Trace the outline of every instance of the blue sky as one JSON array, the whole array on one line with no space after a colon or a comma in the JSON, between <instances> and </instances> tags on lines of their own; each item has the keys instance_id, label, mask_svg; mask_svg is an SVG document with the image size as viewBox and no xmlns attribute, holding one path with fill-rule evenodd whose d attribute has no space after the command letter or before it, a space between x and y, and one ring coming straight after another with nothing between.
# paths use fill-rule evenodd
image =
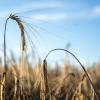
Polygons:
<instances>
[{"instance_id":1,"label":"blue sky","mask_svg":"<svg viewBox=\"0 0 100 100\"><path fill-rule=\"evenodd\" d=\"M34 28L33 32L28 31L37 49L40 56L44 57L49 50L56 48L65 48L66 44L70 43L71 44L70 49L73 53L75 53L82 62L86 62L90 63L92 62L99 61L100 59L100 48L99 44L100 38L100 1L98 0L0 0L0 28L1 26L0 33L0 40L1 40L0 44L0 48L2 48L3 42L3 36L4 26L5 20L10 13L16 13L25 21L31 23L33 28ZM7 30L7 46L8 50L12 49L15 53L17 55L20 49L19 46L19 30L16 25L13 21L9 21L8 23Z\"/></svg>"}]
</instances>

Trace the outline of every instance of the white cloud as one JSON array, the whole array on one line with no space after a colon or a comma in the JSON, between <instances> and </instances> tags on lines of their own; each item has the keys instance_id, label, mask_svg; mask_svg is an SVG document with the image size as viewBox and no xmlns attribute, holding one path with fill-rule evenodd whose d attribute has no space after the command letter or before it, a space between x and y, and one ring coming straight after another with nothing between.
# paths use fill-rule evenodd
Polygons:
<instances>
[{"instance_id":1,"label":"white cloud","mask_svg":"<svg viewBox=\"0 0 100 100\"><path fill-rule=\"evenodd\" d=\"M57 2L35 2L31 3L27 4L29 5L25 4L25 8L26 6L34 9L49 8L58 8L63 7L63 3Z\"/></svg>"},{"instance_id":2,"label":"white cloud","mask_svg":"<svg viewBox=\"0 0 100 100\"><path fill-rule=\"evenodd\" d=\"M92 11L92 15L95 16L93 17L100 16L100 6L95 6Z\"/></svg>"},{"instance_id":3,"label":"white cloud","mask_svg":"<svg viewBox=\"0 0 100 100\"><path fill-rule=\"evenodd\" d=\"M31 11L35 11L39 9L39 10L46 9L50 9L54 8L52 9L56 8L60 8L64 7L64 4L59 2L31 2L33 3L24 4L12 10L13 12L22 13L26 13Z\"/></svg>"},{"instance_id":4,"label":"white cloud","mask_svg":"<svg viewBox=\"0 0 100 100\"><path fill-rule=\"evenodd\" d=\"M79 7L79 4L73 3L68 3L70 2L65 3L56 1L48 1L42 2L44 1L40 2L42 1L38 2L35 2L25 3L22 5L18 5L17 7L9 9L9 8L5 11L3 11L2 16L5 16L9 14L10 13L27 13L31 11L32 11L36 12L34 11L39 10L43 12L45 8L47 10L48 9L52 9L56 10L54 9L58 10L56 9L60 10L59 9L64 11L65 9L70 10L72 10Z\"/></svg>"},{"instance_id":5,"label":"white cloud","mask_svg":"<svg viewBox=\"0 0 100 100\"><path fill-rule=\"evenodd\" d=\"M11 13L26 13L31 11L34 10L34 11L40 9L40 10L45 9L59 8L65 7L64 6L64 4L60 2L33 2L29 3L26 3L22 5L17 5L19 6L11 9L9 9L9 8L5 10L0 12L0 18L2 18L6 16Z\"/></svg>"},{"instance_id":6,"label":"white cloud","mask_svg":"<svg viewBox=\"0 0 100 100\"><path fill-rule=\"evenodd\" d=\"M96 6L90 9L86 7L86 5L79 4L75 3L70 3L68 2L66 3L54 1L52 2L48 1L50 2L45 1L47 2L43 2L39 1L41 2L32 2L27 4L27 3L24 4L19 6L19 7L11 9L9 9L6 11L0 13L0 18L4 18L6 16L11 13L27 13L31 11L34 11L33 12L31 12L31 15L29 13L29 16L31 16L33 19L37 19L47 21L54 21L58 22L56 21L69 20L75 20L86 19L97 18L95 17L100 16L100 6ZM54 9L54 11L49 12L47 9ZM37 12L38 8L39 9L41 13ZM48 11L44 11L45 8ZM33 15L32 13L35 12L34 13Z\"/></svg>"},{"instance_id":7,"label":"white cloud","mask_svg":"<svg viewBox=\"0 0 100 100\"><path fill-rule=\"evenodd\" d=\"M74 9L74 11L76 7L77 8L81 6L81 5L74 3L68 3L70 2L66 3L56 1L50 2L51 1L47 2L49 1L42 2L44 1L40 2L32 2L27 4L27 3L24 4L15 9L15 11L24 12L28 12L32 10L35 10L42 9L40 10L45 9L49 9L47 8L51 9L54 8L52 9L59 8L57 9L61 8L59 9L65 9L69 10Z\"/></svg>"},{"instance_id":8,"label":"white cloud","mask_svg":"<svg viewBox=\"0 0 100 100\"><path fill-rule=\"evenodd\" d=\"M60 21L66 19L67 15L66 13L46 13L44 14L35 14L31 16L33 19L38 19L36 20L40 19L38 20L49 21Z\"/></svg>"},{"instance_id":9,"label":"white cloud","mask_svg":"<svg viewBox=\"0 0 100 100\"><path fill-rule=\"evenodd\" d=\"M84 12L65 12L61 13L63 12L55 13L46 13L38 14L34 14L30 17L35 20L36 18L37 22L39 20L48 21L57 22L67 20L77 20L86 19L90 18L90 16L88 12L82 11Z\"/></svg>"}]
</instances>

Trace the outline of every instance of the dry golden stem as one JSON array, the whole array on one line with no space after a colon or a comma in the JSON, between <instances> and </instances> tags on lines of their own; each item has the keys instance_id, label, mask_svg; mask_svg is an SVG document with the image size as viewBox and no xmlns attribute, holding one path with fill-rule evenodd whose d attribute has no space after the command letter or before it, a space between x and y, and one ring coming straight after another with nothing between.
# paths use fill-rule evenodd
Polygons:
<instances>
[{"instance_id":1,"label":"dry golden stem","mask_svg":"<svg viewBox=\"0 0 100 100\"><path fill-rule=\"evenodd\" d=\"M47 97L51 99L49 88L48 83L47 70L47 63L45 59L43 62L43 66L41 76L41 82L40 91L41 89L40 93L40 97L42 100L46 100L46 96Z\"/></svg>"},{"instance_id":2,"label":"dry golden stem","mask_svg":"<svg viewBox=\"0 0 100 100\"><path fill-rule=\"evenodd\" d=\"M67 80L68 78L70 78L70 80L69 81L71 81L71 78L75 78L75 74L74 73L69 73L68 75L64 75L64 77L63 76L58 88L57 88L57 90L56 90L56 95L60 93L61 89L65 83L65 80ZM71 77L72 76L72 77Z\"/></svg>"},{"instance_id":3,"label":"dry golden stem","mask_svg":"<svg viewBox=\"0 0 100 100\"><path fill-rule=\"evenodd\" d=\"M14 78L14 82L15 86L14 87L14 91L13 100L15 100L17 95L18 85L18 80L17 76L18 72L15 65L14 67L13 65L12 70L12 71Z\"/></svg>"},{"instance_id":4,"label":"dry golden stem","mask_svg":"<svg viewBox=\"0 0 100 100\"><path fill-rule=\"evenodd\" d=\"M4 71L3 76L3 78L1 84L1 100L5 100L5 93L6 81L6 73Z\"/></svg>"}]
</instances>

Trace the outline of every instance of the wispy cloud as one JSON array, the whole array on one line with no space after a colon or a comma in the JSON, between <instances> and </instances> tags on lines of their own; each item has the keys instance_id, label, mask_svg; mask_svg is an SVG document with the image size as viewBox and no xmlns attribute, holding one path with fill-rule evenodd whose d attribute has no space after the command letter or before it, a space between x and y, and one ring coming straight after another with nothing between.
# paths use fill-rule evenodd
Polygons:
<instances>
[{"instance_id":1,"label":"wispy cloud","mask_svg":"<svg viewBox=\"0 0 100 100\"><path fill-rule=\"evenodd\" d=\"M47 21L54 22L66 21L64 20L68 21L73 20L77 20L88 19L92 16L87 12L83 11L82 12L80 11L78 12L65 12L51 13L46 13L38 14L34 14L30 17L35 20L36 18L37 22L39 20Z\"/></svg>"},{"instance_id":2,"label":"wispy cloud","mask_svg":"<svg viewBox=\"0 0 100 100\"><path fill-rule=\"evenodd\" d=\"M47 21L61 21L65 19L66 19L67 15L66 13L47 13L43 14L35 14L31 16L31 18L39 20L38 19L40 20Z\"/></svg>"},{"instance_id":3,"label":"wispy cloud","mask_svg":"<svg viewBox=\"0 0 100 100\"><path fill-rule=\"evenodd\" d=\"M18 5L17 7L13 8L12 9L8 7L6 10L0 12L0 17L3 17L9 14L10 13L27 13L33 10L33 11L36 10L41 9L39 10L46 9L50 9L54 8L52 9L57 8L62 8L63 7L63 3L59 2L31 2L29 3L25 3L22 5Z\"/></svg>"},{"instance_id":4,"label":"wispy cloud","mask_svg":"<svg viewBox=\"0 0 100 100\"><path fill-rule=\"evenodd\" d=\"M67 3L55 1L50 1L52 2L48 1L42 2L44 1L40 2L42 1L38 2L33 2L26 4L28 3L26 3L22 5L17 8L14 9L14 11L21 12L29 12L33 10L38 10L51 9L55 10L56 9L64 9L62 10L66 9L69 10L77 8L80 6L82 5L80 5L75 3L71 3L67 2Z\"/></svg>"},{"instance_id":5,"label":"wispy cloud","mask_svg":"<svg viewBox=\"0 0 100 100\"><path fill-rule=\"evenodd\" d=\"M90 19L88 20L93 19L99 16L100 16L100 6L94 6L90 8L86 7L88 6L84 4L82 5L83 4L80 5L76 3L64 3L66 4L61 3L60 5L59 3L58 9L60 7L61 10L63 7L63 10L58 12L59 13L53 13L49 12L38 14L34 14L33 13L32 18L37 19L48 21L54 21L58 22L56 21L71 20L83 20L86 19L86 20ZM56 3L53 4L56 5Z\"/></svg>"},{"instance_id":6,"label":"wispy cloud","mask_svg":"<svg viewBox=\"0 0 100 100\"><path fill-rule=\"evenodd\" d=\"M9 14L10 13L22 13L20 14L26 13L34 19L38 19L40 20L57 22L65 20L73 20L86 19L95 18L99 16L100 16L100 6L95 6L89 9L90 8L86 7L87 6L83 4L82 6L82 4L67 2L61 2L53 1L49 2L51 1L41 2L42 1L38 2L31 2L27 4L26 2L25 4L18 6L19 7L13 9L9 9L0 13L0 18L2 18ZM39 13L38 11L39 9Z\"/></svg>"},{"instance_id":7,"label":"wispy cloud","mask_svg":"<svg viewBox=\"0 0 100 100\"><path fill-rule=\"evenodd\" d=\"M100 16L100 6L95 6L92 11L92 15L96 17L96 16Z\"/></svg>"},{"instance_id":8,"label":"wispy cloud","mask_svg":"<svg viewBox=\"0 0 100 100\"><path fill-rule=\"evenodd\" d=\"M19 6L11 9L9 9L9 8L2 12L1 15L4 16L8 15L10 13L28 13L33 11L34 12L38 11L36 10L41 10L39 11L44 12L44 10L50 10L51 9L55 11L56 10L65 10L65 9L69 10L74 9L78 7L78 4L72 3L66 2L68 3L63 2L53 1L44 1L46 2L41 1L43 2L39 1L37 2L33 1L35 2L25 3L22 5L17 5Z\"/></svg>"},{"instance_id":9,"label":"wispy cloud","mask_svg":"<svg viewBox=\"0 0 100 100\"><path fill-rule=\"evenodd\" d=\"M49 8L57 8L61 7L59 8L63 7L63 3L59 2L31 2L33 3L26 4L22 7L28 7L34 9Z\"/></svg>"}]
</instances>

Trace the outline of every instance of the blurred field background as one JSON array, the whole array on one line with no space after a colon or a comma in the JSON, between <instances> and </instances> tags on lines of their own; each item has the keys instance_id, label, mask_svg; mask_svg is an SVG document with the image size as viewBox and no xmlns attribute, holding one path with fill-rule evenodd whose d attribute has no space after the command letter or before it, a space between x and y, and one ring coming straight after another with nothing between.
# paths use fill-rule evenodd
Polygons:
<instances>
[{"instance_id":1,"label":"blurred field background","mask_svg":"<svg viewBox=\"0 0 100 100\"><path fill-rule=\"evenodd\" d=\"M97 100L95 96L92 88L90 83L82 69L80 69L74 65L71 64L64 60L63 65L63 67L57 63L56 64L54 68L53 69L51 64L48 64L48 68L47 66L48 72L48 80L46 84L48 84L49 91L43 91L46 92L46 97L44 98L41 97L41 92L43 92L41 89L41 84L43 80L44 80L42 74L43 74L42 70L43 66L42 60L41 62L39 58L39 62L40 61L37 66L36 64L35 66L31 65L28 61L26 61L23 63L24 69L20 63L18 65L14 59L12 59L10 60L14 63L10 65L7 65L9 69L8 70L6 74L7 75L6 84L5 86L4 81L5 83L4 76L4 72L5 72L4 68L1 63L0 66L0 77L1 83L0 85L2 89L2 85L4 86L3 89L2 100L42 100L65 100ZM100 96L100 64L99 62L92 65L87 68L87 70L88 72L91 77L91 79L93 83L98 96L99 98ZM2 94L2 91L1 92Z\"/></svg>"}]
</instances>

